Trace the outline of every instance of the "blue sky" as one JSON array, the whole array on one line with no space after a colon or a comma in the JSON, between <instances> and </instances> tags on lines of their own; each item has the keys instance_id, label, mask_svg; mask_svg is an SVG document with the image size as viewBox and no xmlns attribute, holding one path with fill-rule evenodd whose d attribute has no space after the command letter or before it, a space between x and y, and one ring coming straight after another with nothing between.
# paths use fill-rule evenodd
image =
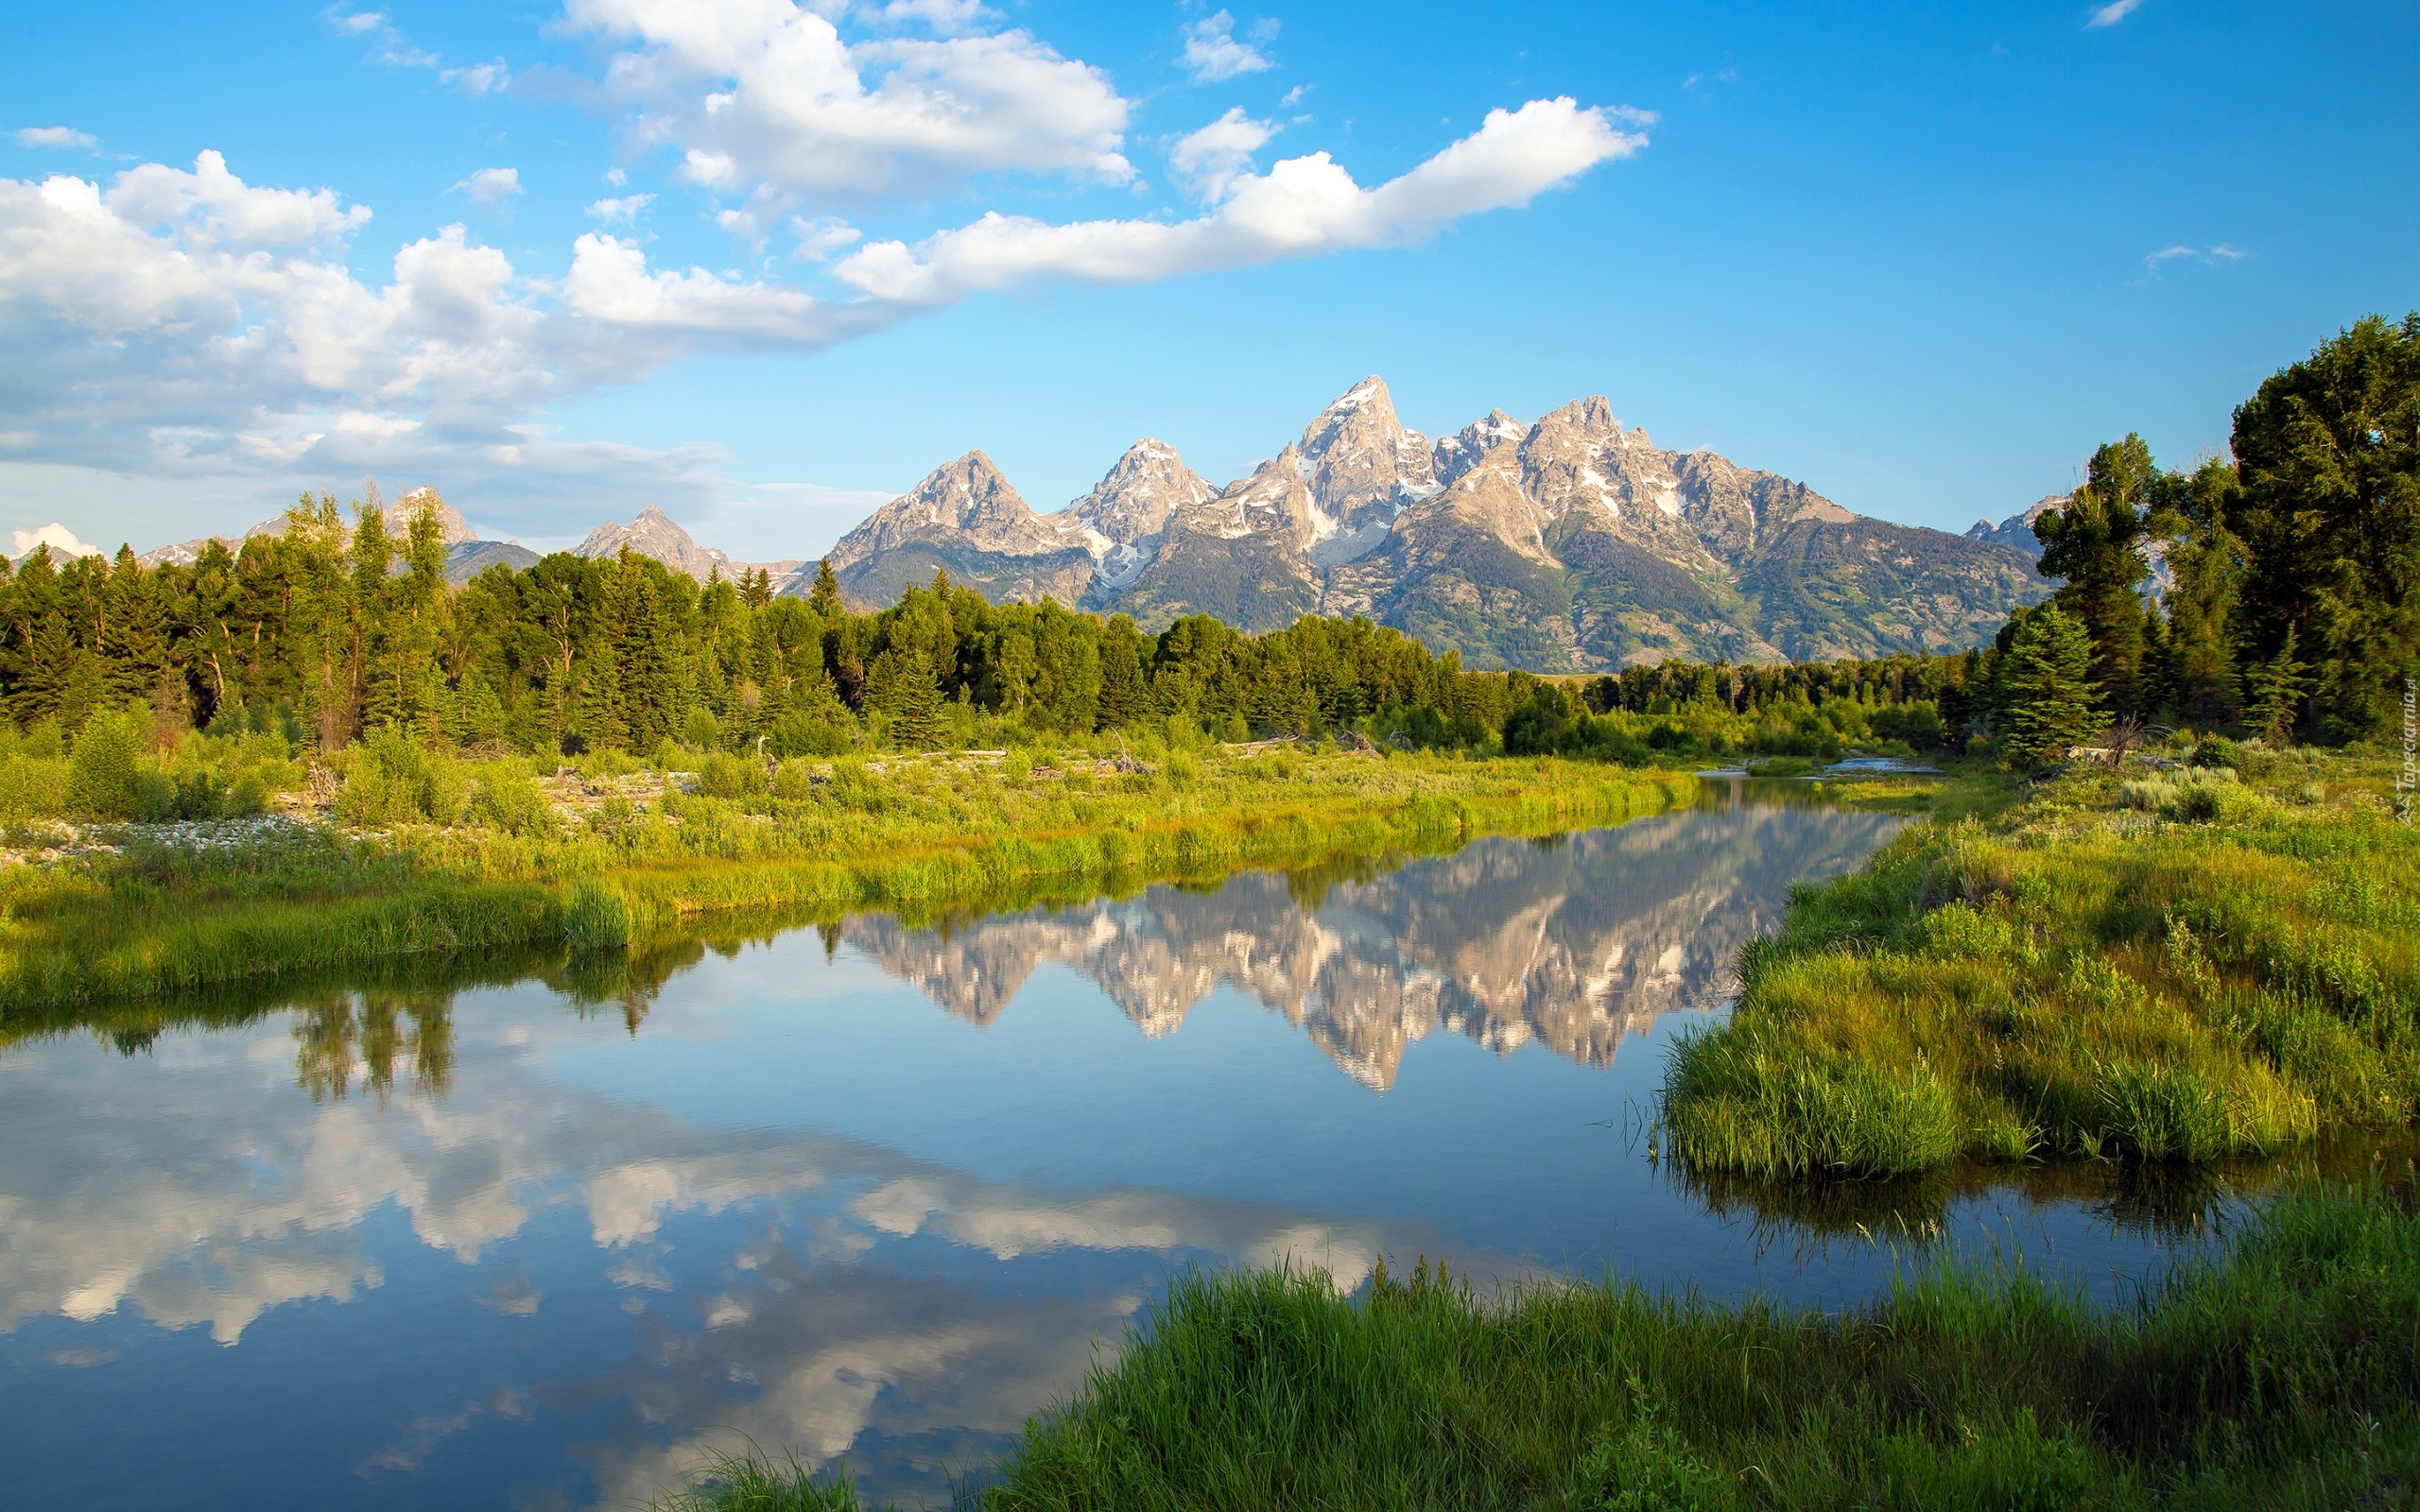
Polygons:
<instances>
[{"instance_id":1,"label":"blue sky","mask_svg":"<svg viewBox=\"0 0 2420 1512\"><path fill-rule=\"evenodd\" d=\"M105 548L244 527L307 490L433 485L486 530L544 547L657 503L709 542L754 558L814 556L877 502L970 447L988 451L1038 510L1084 491L1137 436L1158 435L1216 482L1240 475L1366 372L1386 377L1406 422L1435 434L1501 406L1522 419L1592 392L1667 445L1713 448L1881 518L1957 529L2068 486L2095 443L2138 429L2170 464L2224 448L2229 411L2263 376L2361 315L2419 306L2420 12L2406 5L2042 4L1984 7L1129 5L571 0L462 6L28 7L0 64L0 533L58 522Z\"/></svg>"}]
</instances>

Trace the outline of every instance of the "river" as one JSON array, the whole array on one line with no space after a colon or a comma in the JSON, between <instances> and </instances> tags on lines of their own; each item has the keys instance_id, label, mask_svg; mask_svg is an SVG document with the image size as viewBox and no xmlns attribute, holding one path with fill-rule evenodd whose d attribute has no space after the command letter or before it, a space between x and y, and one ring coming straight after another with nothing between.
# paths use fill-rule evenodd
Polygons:
<instances>
[{"instance_id":1,"label":"river","mask_svg":"<svg viewBox=\"0 0 2420 1512\"><path fill-rule=\"evenodd\" d=\"M1443 1260L1483 1287L1547 1272L1838 1301L1871 1295L1931 1239L1998 1247L2100 1287L2144 1272L2175 1238L2120 1193L1960 1180L1797 1204L1690 1185L1650 1158L1642 1125L1670 1038L1721 1011L1739 942L1777 923L1790 885L1851 869L1907 821L1824 803L1802 785L1711 782L1697 806L1567 836L1480 839L1455 854L1275 874L910 927L883 915L785 931L739 924L631 959L331 987L137 1036L75 1032L19 1043L0 1057L0 1435L14 1508L560 1508L641 1504L712 1444L754 1443L847 1466L877 1495L946 1505L950 1475L979 1469L1124 1332L1175 1267L1290 1260L1357 1285L1375 1261Z\"/></svg>"}]
</instances>

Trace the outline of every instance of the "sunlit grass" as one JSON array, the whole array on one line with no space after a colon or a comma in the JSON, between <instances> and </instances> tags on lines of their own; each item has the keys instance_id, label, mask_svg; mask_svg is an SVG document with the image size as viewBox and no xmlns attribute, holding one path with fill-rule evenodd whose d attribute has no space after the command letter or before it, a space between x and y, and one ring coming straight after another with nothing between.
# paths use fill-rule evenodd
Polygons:
<instances>
[{"instance_id":1,"label":"sunlit grass","mask_svg":"<svg viewBox=\"0 0 2420 1512\"><path fill-rule=\"evenodd\" d=\"M1303 866L1329 856L1449 849L1482 832L1531 833L1622 819L1687 799L1693 779L1549 759L1467 760L1399 753L1386 758L1280 753L1169 759L1154 771L1120 773L936 758L892 758L878 774L857 760L784 773L726 798L677 789L641 806L611 788L582 814L515 833L502 824L392 825L373 838L353 842L320 833L208 855L153 845L93 864L0 873L0 1014L113 998L137 998L405 955L455 956L540 942L581 952L614 949L665 935L703 915L783 907L830 915L876 905L911 912L1014 895L1039 885L1104 886L1218 875L1248 866Z\"/></svg>"},{"instance_id":2,"label":"sunlit grass","mask_svg":"<svg viewBox=\"0 0 2420 1512\"><path fill-rule=\"evenodd\" d=\"M2238 781L2174 766L2147 773L2078 772L1999 810L1946 790L1931 826L1910 831L1851 877L1794 891L1782 931L1743 953L1739 1001L1728 1022L1684 1037L1671 1058L1660 1101L1668 1148L1688 1161L1767 1176L1903 1174L1963 1156L2014 1160L2065 1153L2194 1160L2278 1149L2329 1129L2401 1125L2420 1108L2419 840L2380 798L2378 764L2296 752L2262 757Z\"/></svg>"},{"instance_id":3,"label":"sunlit grass","mask_svg":"<svg viewBox=\"0 0 2420 1512\"><path fill-rule=\"evenodd\" d=\"M1095 1509L1489 1508L2241 1508L2408 1505L2419 1447L2420 1223L2381 1189L2307 1188L2273 1200L2229 1232L2211 1258L2184 1264L2113 1308L2100 1307L2013 1262L1913 1256L1884 1297L1842 1311L1653 1293L1625 1283L1543 1283L1492 1297L1424 1266L1349 1295L1315 1267L1181 1277L1067 1402L1032 1419L983 1496L994 1512ZM788 1500L749 1500L804 1477L768 1465L761 1482L713 1469L730 1491L687 1505L827 1508L836 1478Z\"/></svg>"}]
</instances>

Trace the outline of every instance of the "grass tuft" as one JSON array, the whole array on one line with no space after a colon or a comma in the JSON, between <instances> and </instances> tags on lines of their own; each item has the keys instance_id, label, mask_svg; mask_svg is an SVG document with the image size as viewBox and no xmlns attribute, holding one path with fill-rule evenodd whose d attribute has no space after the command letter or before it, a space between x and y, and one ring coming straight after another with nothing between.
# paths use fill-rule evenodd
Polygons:
<instances>
[{"instance_id":1,"label":"grass tuft","mask_svg":"<svg viewBox=\"0 0 2420 1512\"><path fill-rule=\"evenodd\" d=\"M2070 1509L2411 1506L2420 1452L2420 1226L2400 1194L2374 1186L2298 1187L2244 1214L2221 1241L2114 1308L2100 1308L2016 1263L1940 1254L1912 1261L1882 1297L1838 1311L1649 1293L1624 1283L1540 1283L1492 1297L1425 1264L1349 1292L1317 1267L1182 1275L1069 1400L1030 1420L982 1502L994 1512L1233 1512L1340 1507L1713 1509L1788 1507ZM739 1502L737 1491L704 1507L841 1504Z\"/></svg>"}]
</instances>

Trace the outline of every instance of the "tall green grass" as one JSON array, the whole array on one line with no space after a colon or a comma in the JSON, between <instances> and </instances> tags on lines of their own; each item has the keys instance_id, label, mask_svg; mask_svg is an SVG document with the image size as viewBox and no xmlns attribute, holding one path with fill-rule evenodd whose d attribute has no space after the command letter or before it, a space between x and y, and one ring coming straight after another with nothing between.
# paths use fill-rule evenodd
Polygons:
<instances>
[{"instance_id":1,"label":"tall green grass","mask_svg":"<svg viewBox=\"0 0 2420 1512\"><path fill-rule=\"evenodd\" d=\"M1850 877L1793 891L1782 930L1742 952L1737 1005L1725 1023L1683 1037L1668 1064L1659 1101L1666 1147L1691 1163L1761 1176L1896 1176L1966 1157L2012 1161L2077 1154L2192 1160L2284 1148L2329 1130L2401 1127L2420 1108L2420 839L2382 800L2383 764L2294 752L2256 759L2239 780L2210 780L2175 765L2149 776L2080 771L1997 807L1952 796L2002 779L1952 783L1929 826L1909 831Z\"/></svg>"},{"instance_id":2,"label":"tall green grass","mask_svg":"<svg viewBox=\"0 0 2420 1512\"><path fill-rule=\"evenodd\" d=\"M2420 1225L2399 1197L2377 1189L2304 1188L2249 1213L2215 1248L2104 1309L2014 1263L1916 1258L1881 1298L1844 1311L1655 1294L1623 1283L1542 1284L1493 1298L1424 1265L1348 1296L1316 1268L1182 1276L1069 1400L1031 1420L984 1497L993 1512L1400 1507L1673 1509L1791 1508L2311 1508L2411 1506L2420 1446ZM701 1507L821 1507L828 1500L742 1500L737 1493Z\"/></svg>"}]
</instances>

